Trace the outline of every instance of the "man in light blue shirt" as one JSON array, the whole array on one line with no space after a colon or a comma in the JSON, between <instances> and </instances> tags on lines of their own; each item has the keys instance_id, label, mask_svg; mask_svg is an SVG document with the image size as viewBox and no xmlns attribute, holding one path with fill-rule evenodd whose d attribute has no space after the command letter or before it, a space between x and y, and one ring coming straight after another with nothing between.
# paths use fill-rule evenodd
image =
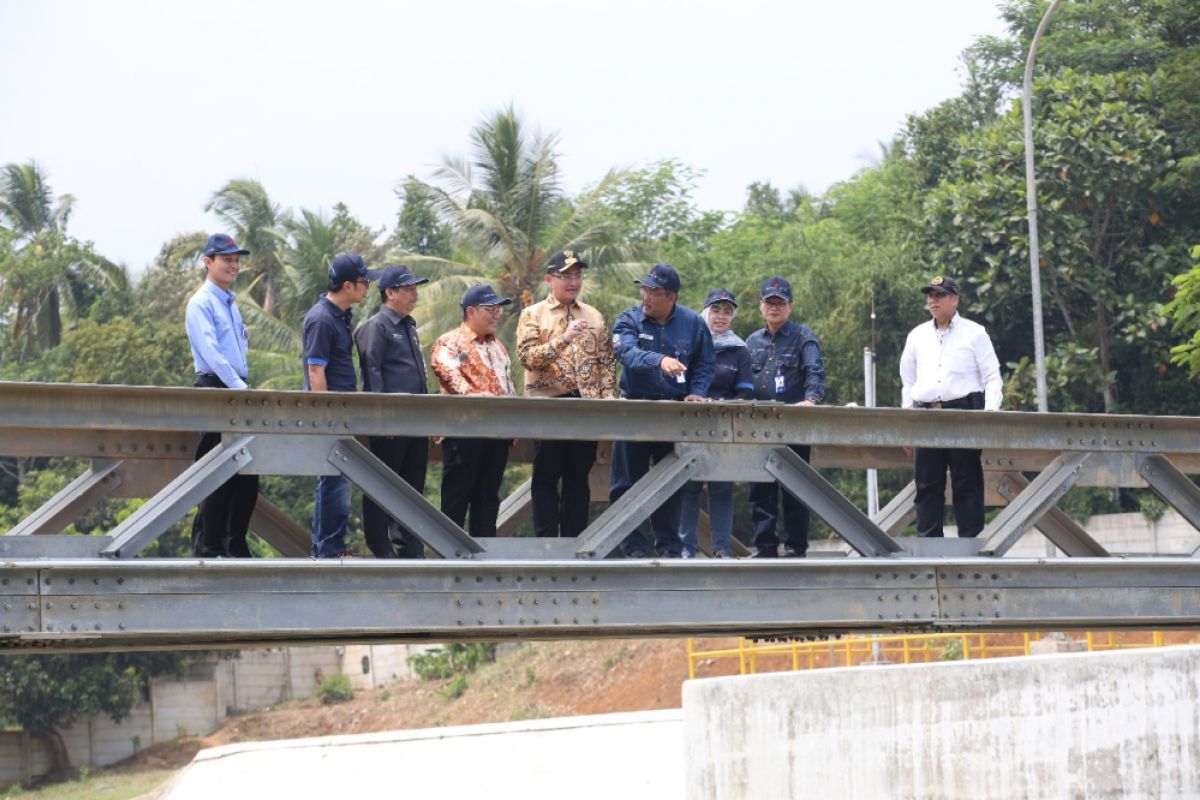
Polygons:
<instances>
[{"instance_id":1,"label":"man in light blue shirt","mask_svg":"<svg viewBox=\"0 0 1200 800\"><path fill-rule=\"evenodd\" d=\"M198 387L240 389L248 388L247 348L248 336L232 290L240 269L240 256L250 254L226 234L214 234L207 241L203 260L207 275L205 282L190 299L187 305L185 321L196 373L194 385ZM193 554L198 557L250 557L246 536L258 493L258 476L236 474L200 504L192 526ZM207 432L202 435L196 456L197 461L221 442L220 432Z\"/></svg>"}]
</instances>

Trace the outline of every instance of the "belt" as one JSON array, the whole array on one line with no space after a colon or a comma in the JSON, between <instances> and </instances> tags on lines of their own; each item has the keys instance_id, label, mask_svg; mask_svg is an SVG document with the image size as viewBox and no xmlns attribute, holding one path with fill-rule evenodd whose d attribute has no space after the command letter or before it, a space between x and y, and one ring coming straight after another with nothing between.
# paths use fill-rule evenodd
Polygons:
<instances>
[{"instance_id":1,"label":"belt","mask_svg":"<svg viewBox=\"0 0 1200 800\"><path fill-rule=\"evenodd\" d=\"M973 393L963 397L951 400L940 400L932 402L918 402L914 404L918 407L925 409L965 409L970 410L975 408L976 400L977 396L982 398L982 393Z\"/></svg>"}]
</instances>

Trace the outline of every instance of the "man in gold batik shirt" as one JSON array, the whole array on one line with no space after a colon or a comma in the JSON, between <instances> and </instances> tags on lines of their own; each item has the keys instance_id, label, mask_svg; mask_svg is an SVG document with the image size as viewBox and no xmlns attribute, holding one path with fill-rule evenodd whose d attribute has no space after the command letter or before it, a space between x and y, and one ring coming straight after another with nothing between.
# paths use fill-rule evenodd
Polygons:
<instances>
[{"instance_id":1,"label":"man in gold batik shirt","mask_svg":"<svg viewBox=\"0 0 1200 800\"><path fill-rule=\"evenodd\" d=\"M593 307L578 301L587 265L574 251L558 251L548 263L545 279L551 289L547 299L523 309L517 326L517 355L525 370L525 395L538 397L615 398L616 361L610 336L602 315ZM590 495L587 477L595 460L597 443L587 441L545 440L536 442L531 487L534 529L537 536L576 536L587 526Z\"/></svg>"}]
</instances>

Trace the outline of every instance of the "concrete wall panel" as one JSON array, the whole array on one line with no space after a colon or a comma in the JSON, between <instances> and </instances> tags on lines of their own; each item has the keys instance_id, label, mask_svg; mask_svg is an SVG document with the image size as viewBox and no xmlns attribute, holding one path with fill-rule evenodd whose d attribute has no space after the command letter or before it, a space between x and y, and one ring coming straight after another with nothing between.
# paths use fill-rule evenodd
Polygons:
<instances>
[{"instance_id":1,"label":"concrete wall panel","mask_svg":"<svg viewBox=\"0 0 1200 800\"><path fill-rule=\"evenodd\" d=\"M1173 648L884 667L865 667L701 680L684 684L687 797L729 800L771 798L905 798L960 797L1007 799L1017 797L1107 798L1200 796L1200 647Z\"/></svg>"}]
</instances>

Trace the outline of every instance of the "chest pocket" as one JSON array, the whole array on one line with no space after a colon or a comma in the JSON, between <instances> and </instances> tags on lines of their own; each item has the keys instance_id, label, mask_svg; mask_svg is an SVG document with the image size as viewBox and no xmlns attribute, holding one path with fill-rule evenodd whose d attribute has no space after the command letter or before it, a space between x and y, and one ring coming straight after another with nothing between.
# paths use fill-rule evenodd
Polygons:
<instances>
[{"instance_id":1,"label":"chest pocket","mask_svg":"<svg viewBox=\"0 0 1200 800\"><path fill-rule=\"evenodd\" d=\"M672 356L686 365L690 363L690 359L693 351L693 343L689 340L677 339L671 343L670 351L665 354Z\"/></svg>"}]
</instances>

